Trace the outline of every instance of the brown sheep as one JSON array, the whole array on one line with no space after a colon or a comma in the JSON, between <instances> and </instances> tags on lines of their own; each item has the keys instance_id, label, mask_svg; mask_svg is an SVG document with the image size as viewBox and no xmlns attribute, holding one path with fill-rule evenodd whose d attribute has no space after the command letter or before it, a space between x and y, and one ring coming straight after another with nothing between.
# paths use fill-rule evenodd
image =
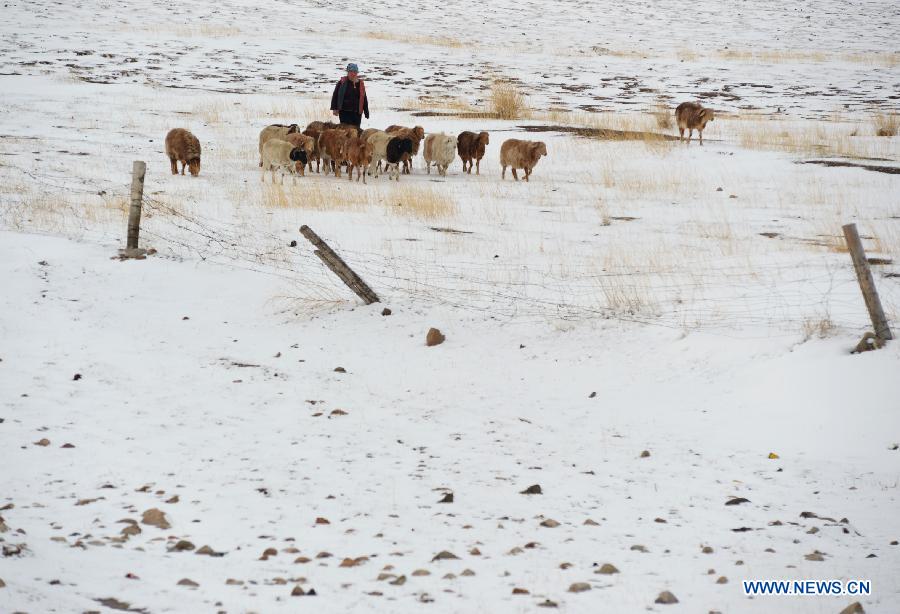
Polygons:
<instances>
[{"instance_id":1,"label":"brown sheep","mask_svg":"<svg viewBox=\"0 0 900 614\"><path fill-rule=\"evenodd\" d=\"M410 174L411 170L411 159L419 153L420 142L425 138L425 132L423 126L417 126L410 128L398 125L392 125L384 130L390 134L404 138L409 138L413 144L412 154L404 154L403 165L403 174Z\"/></svg>"},{"instance_id":2,"label":"brown sheep","mask_svg":"<svg viewBox=\"0 0 900 614\"><path fill-rule=\"evenodd\" d=\"M547 150L544 142L513 139L508 139L502 144L500 154L500 161L502 168L502 179L505 179L506 167L511 167L513 178L518 181L516 169L523 168L525 173L524 179L527 182L533 169L542 157L547 155Z\"/></svg>"},{"instance_id":3,"label":"brown sheep","mask_svg":"<svg viewBox=\"0 0 900 614\"><path fill-rule=\"evenodd\" d=\"M330 169L334 172L336 178L340 178L341 166L345 159L345 149L348 138L347 132L343 130L334 129L324 131L320 134L318 142L319 153L325 166L324 173L327 175Z\"/></svg>"},{"instance_id":4,"label":"brown sheep","mask_svg":"<svg viewBox=\"0 0 900 614\"><path fill-rule=\"evenodd\" d=\"M680 142L684 140L684 132L687 128L689 132L688 143L689 144L694 129L698 130L700 145L703 146L702 133L708 122L714 120L714 110L705 108L701 104L694 102L685 102L678 105L675 111L675 115L680 135Z\"/></svg>"},{"instance_id":5,"label":"brown sheep","mask_svg":"<svg viewBox=\"0 0 900 614\"><path fill-rule=\"evenodd\" d=\"M489 134L483 131L476 134L474 132L464 131L458 135L457 147L459 155L463 162L463 171L471 174L473 158L475 160L476 174L480 176L480 161L484 155L486 146L489 144Z\"/></svg>"},{"instance_id":6,"label":"brown sheep","mask_svg":"<svg viewBox=\"0 0 900 614\"><path fill-rule=\"evenodd\" d=\"M273 138L277 138L283 140L289 134L299 132L299 128L297 124L286 125L282 124L273 124L264 128L260 133L258 146L260 154L260 161L259 166L262 166L262 153L263 147L267 141Z\"/></svg>"},{"instance_id":7,"label":"brown sheep","mask_svg":"<svg viewBox=\"0 0 900 614\"><path fill-rule=\"evenodd\" d=\"M284 140L290 143L295 147L299 148L306 153L307 162L311 164L311 159L316 151L316 145L315 141L312 137L302 133L292 133L285 136ZM301 176L305 176L305 170L306 164L302 165L298 165L297 171L299 169Z\"/></svg>"},{"instance_id":8,"label":"brown sheep","mask_svg":"<svg viewBox=\"0 0 900 614\"><path fill-rule=\"evenodd\" d=\"M200 171L201 146L196 136L186 129L178 128L168 131L165 140L165 151L170 161L172 174L178 174L177 161L182 163L181 174L183 176L186 164L191 175L197 177Z\"/></svg>"},{"instance_id":9,"label":"brown sheep","mask_svg":"<svg viewBox=\"0 0 900 614\"><path fill-rule=\"evenodd\" d=\"M348 179L352 181L353 169L357 168L357 182L361 176L365 184L367 167L371 164L374 152L374 146L361 137L357 137L346 140L345 157L348 163Z\"/></svg>"}]
</instances>

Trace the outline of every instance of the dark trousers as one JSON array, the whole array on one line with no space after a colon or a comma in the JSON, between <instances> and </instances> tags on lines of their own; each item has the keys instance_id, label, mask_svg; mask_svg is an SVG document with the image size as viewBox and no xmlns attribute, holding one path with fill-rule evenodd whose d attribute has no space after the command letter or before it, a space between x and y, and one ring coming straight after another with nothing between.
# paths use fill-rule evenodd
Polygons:
<instances>
[{"instance_id":1,"label":"dark trousers","mask_svg":"<svg viewBox=\"0 0 900 614\"><path fill-rule=\"evenodd\" d=\"M359 127L361 124L362 114L356 112L350 111L340 111L339 114L340 123L353 125Z\"/></svg>"}]
</instances>

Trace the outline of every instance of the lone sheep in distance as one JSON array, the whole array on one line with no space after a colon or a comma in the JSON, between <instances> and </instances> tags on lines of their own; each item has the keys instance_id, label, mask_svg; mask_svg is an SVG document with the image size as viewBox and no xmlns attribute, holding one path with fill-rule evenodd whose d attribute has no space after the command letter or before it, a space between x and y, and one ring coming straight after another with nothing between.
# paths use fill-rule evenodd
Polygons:
<instances>
[{"instance_id":1,"label":"lone sheep in distance","mask_svg":"<svg viewBox=\"0 0 900 614\"><path fill-rule=\"evenodd\" d=\"M675 114L680 136L680 142L684 140L684 132L686 128L689 132L688 143L689 144L694 129L698 130L700 145L703 145L702 133L707 123L714 120L714 110L705 108L701 104L694 102L685 102L680 104L676 107Z\"/></svg>"},{"instance_id":2,"label":"lone sheep in distance","mask_svg":"<svg viewBox=\"0 0 900 614\"><path fill-rule=\"evenodd\" d=\"M547 155L545 142L514 139L508 139L502 144L500 154L500 161L502 168L501 178L505 179L506 168L511 167L513 178L518 181L516 169L520 168L524 170L524 180L528 181L533 169L542 157Z\"/></svg>"},{"instance_id":3,"label":"lone sheep in distance","mask_svg":"<svg viewBox=\"0 0 900 614\"><path fill-rule=\"evenodd\" d=\"M201 146L196 136L186 129L176 128L168 132L165 139L165 151L170 161L172 174L178 174L177 164L179 160L182 164L181 175L184 175L185 166L187 166L191 175L197 177L200 171Z\"/></svg>"}]
</instances>

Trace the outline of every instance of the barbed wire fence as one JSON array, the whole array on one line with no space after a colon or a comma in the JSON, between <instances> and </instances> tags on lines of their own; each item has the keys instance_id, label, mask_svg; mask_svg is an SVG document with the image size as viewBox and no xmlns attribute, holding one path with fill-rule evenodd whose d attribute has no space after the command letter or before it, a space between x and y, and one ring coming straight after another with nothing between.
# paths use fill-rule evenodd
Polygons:
<instances>
[{"instance_id":1,"label":"barbed wire fence","mask_svg":"<svg viewBox=\"0 0 900 614\"><path fill-rule=\"evenodd\" d=\"M840 264L819 255L788 263L768 262L747 264L720 262L710 269L708 260L680 261L677 266L604 266L601 270L592 262L567 262L564 271L553 263L531 258L527 261L482 261L459 257L445 262L359 249L337 237L327 239L368 283L389 300L443 306L519 322L557 320L572 321L600 318L679 329L701 329L727 336L746 336L741 330L765 328L765 335L795 335L815 319L828 319L837 312L841 313L837 326L863 327L866 322L851 264ZM284 233L270 232L252 224L195 215L146 193L141 200L147 216L140 233L169 257L196 259L277 277L290 285L299 304L332 305L348 298L346 288L331 275L303 241L291 243ZM85 181L73 186L71 177L45 171L21 170L43 190L94 196L123 192L120 183ZM65 213L78 221L78 211ZM91 225L82 220L82 229L89 231ZM7 216L16 207L5 204Z\"/></svg>"}]
</instances>

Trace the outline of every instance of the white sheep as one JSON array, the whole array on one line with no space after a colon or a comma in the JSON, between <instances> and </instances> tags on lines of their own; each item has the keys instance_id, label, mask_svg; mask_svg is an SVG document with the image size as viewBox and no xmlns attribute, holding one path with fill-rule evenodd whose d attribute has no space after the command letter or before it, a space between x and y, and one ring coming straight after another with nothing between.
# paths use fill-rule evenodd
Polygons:
<instances>
[{"instance_id":1,"label":"white sheep","mask_svg":"<svg viewBox=\"0 0 900 614\"><path fill-rule=\"evenodd\" d=\"M283 185L285 172L292 174L293 181L296 185L296 172L298 167L307 163L306 152L300 147L296 147L292 143L279 139L268 139L262 148L262 168L261 181L264 182L266 171L271 170L273 184L276 169L280 170L281 184Z\"/></svg>"},{"instance_id":2,"label":"white sheep","mask_svg":"<svg viewBox=\"0 0 900 614\"><path fill-rule=\"evenodd\" d=\"M430 174L430 168L433 162L436 166L437 170L440 175L445 176L448 168L455 158L456 154L457 141L456 137L447 135L443 133L430 134L425 138L423 154L428 174Z\"/></svg>"}]
</instances>

